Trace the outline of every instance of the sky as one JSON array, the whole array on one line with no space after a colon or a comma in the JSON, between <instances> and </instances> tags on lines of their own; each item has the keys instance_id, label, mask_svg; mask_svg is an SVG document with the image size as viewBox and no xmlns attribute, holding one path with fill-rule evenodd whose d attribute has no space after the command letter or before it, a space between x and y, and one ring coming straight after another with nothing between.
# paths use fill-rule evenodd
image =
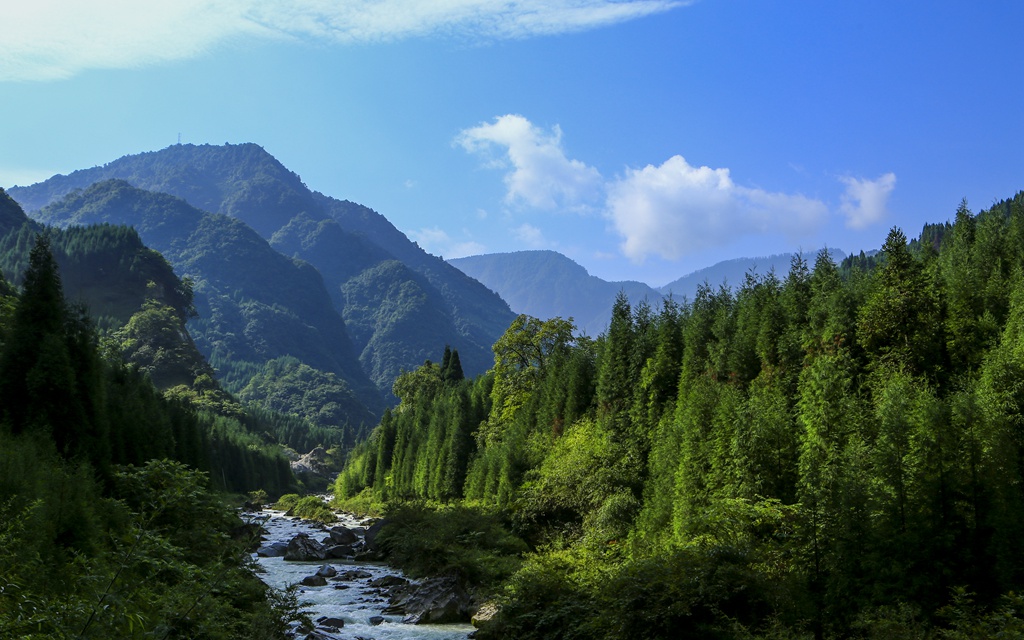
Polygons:
<instances>
[{"instance_id":1,"label":"sky","mask_svg":"<svg viewBox=\"0 0 1024 640\"><path fill-rule=\"evenodd\" d=\"M258 143L316 191L372 207L429 252L446 258L531 249L559 250L605 280L639 280L656 287L724 259L833 248L851 252L879 248L894 225L914 238L925 223L950 220L964 197L974 213L1024 189L1024 56L1018 43L1024 10L1022 2L751 0L150 0L2 0L5 26L0 56L0 186L22 185L174 144Z\"/></svg>"}]
</instances>

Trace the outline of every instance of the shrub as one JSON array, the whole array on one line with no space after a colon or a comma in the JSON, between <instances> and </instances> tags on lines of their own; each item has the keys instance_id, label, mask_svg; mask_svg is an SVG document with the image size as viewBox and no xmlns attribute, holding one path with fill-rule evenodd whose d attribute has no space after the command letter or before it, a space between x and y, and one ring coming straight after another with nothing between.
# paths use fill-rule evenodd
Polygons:
<instances>
[{"instance_id":1,"label":"shrub","mask_svg":"<svg viewBox=\"0 0 1024 640\"><path fill-rule=\"evenodd\" d=\"M507 529L498 514L484 509L461 506L447 506L435 509L417 505L405 505L387 513L389 524L385 526L377 540L392 562L414 577L454 573L467 580L470 585L489 588L514 573L520 564L522 555L528 550L526 544Z\"/></svg>"},{"instance_id":2,"label":"shrub","mask_svg":"<svg viewBox=\"0 0 1024 640\"><path fill-rule=\"evenodd\" d=\"M285 511L292 510L298 502L301 497L297 494L286 494L281 496L273 506L274 509Z\"/></svg>"},{"instance_id":3,"label":"shrub","mask_svg":"<svg viewBox=\"0 0 1024 640\"><path fill-rule=\"evenodd\" d=\"M291 511L294 515L304 519L322 523L328 523L336 521L336 517L329 507L318 496L307 496L298 500Z\"/></svg>"}]
</instances>

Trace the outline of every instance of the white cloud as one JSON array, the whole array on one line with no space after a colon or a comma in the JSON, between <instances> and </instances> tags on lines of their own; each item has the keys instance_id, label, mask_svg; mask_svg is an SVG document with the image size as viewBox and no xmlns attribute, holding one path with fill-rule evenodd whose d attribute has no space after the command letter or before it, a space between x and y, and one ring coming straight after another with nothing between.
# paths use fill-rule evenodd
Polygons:
<instances>
[{"instance_id":1,"label":"white cloud","mask_svg":"<svg viewBox=\"0 0 1024 640\"><path fill-rule=\"evenodd\" d=\"M667 260L676 260L709 248L730 245L743 236L780 236L791 242L813 236L837 211L821 200L801 195L743 186L734 182L729 169L691 166L681 155L673 156L659 166L649 165L639 169L627 168L624 175L606 182L595 168L566 156L561 143L561 129L556 125L548 134L521 115L507 115L464 131L455 139L465 150L488 157L487 165L505 169L506 202L542 209L562 208L584 210L601 208L621 240L621 253L638 263L655 254ZM876 180L840 178L846 186L838 211L852 228L862 228L883 218L887 199L895 185L895 174L889 173ZM535 226L524 224L513 230L513 237L530 247L552 246Z\"/></svg>"},{"instance_id":2,"label":"white cloud","mask_svg":"<svg viewBox=\"0 0 1024 640\"><path fill-rule=\"evenodd\" d=\"M488 0L187 0L161 1L115 0L33 0L7 3L4 12L4 39L0 49L0 80L47 80L65 78L90 68L132 68L158 62L196 57L223 42L242 37L315 39L343 43L369 42L438 35L488 40L518 38L591 29L658 13L686 4L690 0L513 0L505 3Z\"/></svg>"},{"instance_id":3,"label":"white cloud","mask_svg":"<svg viewBox=\"0 0 1024 640\"><path fill-rule=\"evenodd\" d=\"M494 146L503 150L504 156L496 160L490 165L510 169L504 178L507 189L506 201L512 204L519 203L542 209L564 208L574 210L581 210L601 196L603 181L598 171L577 160L567 158L561 144L561 129L556 125L549 134L519 115L505 115L495 119L494 123L484 124L462 131L456 139L457 143L470 152L488 154Z\"/></svg>"},{"instance_id":4,"label":"white cloud","mask_svg":"<svg viewBox=\"0 0 1024 640\"><path fill-rule=\"evenodd\" d=\"M456 258L485 253L486 247L479 243L471 240L461 241L456 241L445 231L437 227L432 227L410 232L410 236L427 252L447 258Z\"/></svg>"},{"instance_id":5,"label":"white cloud","mask_svg":"<svg viewBox=\"0 0 1024 640\"><path fill-rule=\"evenodd\" d=\"M896 175L890 172L880 176L877 180L859 179L851 177L841 177L840 181L846 185L846 189L842 197L840 208L841 213L846 217L846 226L855 229L862 229L880 221L886 216L886 207L889 196L896 186Z\"/></svg>"},{"instance_id":6,"label":"white cloud","mask_svg":"<svg viewBox=\"0 0 1024 640\"><path fill-rule=\"evenodd\" d=\"M659 166L649 165L641 169L628 169L625 175L608 186L607 213L617 233L623 238L622 249L626 256L638 262L653 254L673 260L712 246L722 246L742 235L776 233L796 237L814 230L825 220L829 209L823 202L800 195L777 193L735 185L727 168L693 167L677 154Z\"/></svg>"},{"instance_id":7,"label":"white cloud","mask_svg":"<svg viewBox=\"0 0 1024 640\"><path fill-rule=\"evenodd\" d=\"M525 223L512 230L514 237L521 242L530 247L535 249L544 248L551 244L544 238L542 231L538 228L529 224Z\"/></svg>"}]
</instances>

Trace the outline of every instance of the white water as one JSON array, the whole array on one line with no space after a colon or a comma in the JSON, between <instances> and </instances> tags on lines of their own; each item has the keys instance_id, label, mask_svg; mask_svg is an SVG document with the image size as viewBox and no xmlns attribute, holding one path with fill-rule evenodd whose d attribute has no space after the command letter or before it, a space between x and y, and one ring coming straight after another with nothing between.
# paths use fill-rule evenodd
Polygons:
<instances>
[{"instance_id":1,"label":"white water","mask_svg":"<svg viewBox=\"0 0 1024 640\"><path fill-rule=\"evenodd\" d=\"M264 570L261 577L268 585L280 589L299 582L305 577L315 574L320 565L331 564L340 574L353 569L370 573L372 577L346 582L328 582L328 586L318 587L300 586L299 598L313 621L322 616L338 617L345 621L344 629L330 636L345 639L362 638L380 640L416 639L429 640L464 640L474 628L468 624L430 625L401 624L401 616L384 616L381 612L387 605L387 599L367 583L387 575L401 575L401 573L380 563L360 562L345 560L331 560L316 562L287 562L278 558L255 558ZM263 525L267 532L264 544L279 541L286 542L300 532L307 533L312 539L319 540L326 536L325 532L297 519L285 517L282 512L264 511L262 515L270 517ZM369 619L374 616L383 616L386 622L376 626L371 625ZM344 521L337 523L351 528L359 525L354 520ZM349 587L336 590L336 585Z\"/></svg>"}]
</instances>

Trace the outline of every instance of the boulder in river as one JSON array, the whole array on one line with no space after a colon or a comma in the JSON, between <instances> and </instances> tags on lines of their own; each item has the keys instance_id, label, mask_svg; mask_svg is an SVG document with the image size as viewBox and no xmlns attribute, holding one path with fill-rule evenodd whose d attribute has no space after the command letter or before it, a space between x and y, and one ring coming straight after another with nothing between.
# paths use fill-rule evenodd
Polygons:
<instances>
[{"instance_id":1,"label":"boulder in river","mask_svg":"<svg viewBox=\"0 0 1024 640\"><path fill-rule=\"evenodd\" d=\"M319 568L315 575L320 576L324 578L328 578L335 577L338 572L332 565L326 564Z\"/></svg>"},{"instance_id":2,"label":"boulder in river","mask_svg":"<svg viewBox=\"0 0 1024 640\"><path fill-rule=\"evenodd\" d=\"M342 559L350 557L356 553L353 547L344 545L335 545L326 547L326 557L332 559Z\"/></svg>"},{"instance_id":3,"label":"boulder in river","mask_svg":"<svg viewBox=\"0 0 1024 640\"><path fill-rule=\"evenodd\" d=\"M284 556L285 561L300 561L323 560L326 558L325 547L304 533L299 533L289 541Z\"/></svg>"},{"instance_id":4,"label":"boulder in river","mask_svg":"<svg viewBox=\"0 0 1024 640\"><path fill-rule=\"evenodd\" d=\"M335 526L330 529L329 532L330 537L334 544L341 545L354 545L359 539L355 532L348 528L343 526Z\"/></svg>"},{"instance_id":5,"label":"boulder in river","mask_svg":"<svg viewBox=\"0 0 1024 640\"><path fill-rule=\"evenodd\" d=\"M259 547L256 552L259 557L280 557L285 555L288 545L288 543L281 541L275 541L263 546Z\"/></svg>"},{"instance_id":6,"label":"boulder in river","mask_svg":"<svg viewBox=\"0 0 1024 640\"><path fill-rule=\"evenodd\" d=\"M338 574L335 578L336 581L353 581L372 577L372 574L366 571L360 570L350 570Z\"/></svg>"},{"instance_id":7,"label":"boulder in river","mask_svg":"<svg viewBox=\"0 0 1024 640\"><path fill-rule=\"evenodd\" d=\"M403 623L418 624L460 622L466 621L469 617L471 606L471 598L459 579L454 574L425 580L411 590L402 589L403 593L392 598L384 613L404 614Z\"/></svg>"},{"instance_id":8,"label":"boulder in river","mask_svg":"<svg viewBox=\"0 0 1024 640\"><path fill-rule=\"evenodd\" d=\"M376 538L382 528L391 522L387 518L379 520L367 529L364 535L364 541L367 551L378 551L376 543Z\"/></svg>"},{"instance_id":9,"label":"boulder in river","mask_svg":"<svg viewBox=\"0 0 1024 640\"><path fill-rule=\"evenodd\" d=\"M373 580L369 583L371 587L382 588L392 587L398 585L404 585L409 583L408 579L397 576L387 575Z\"/></svg>"},{"instance_id":10,"label":"boulder in river","mask_svg":"<svg viewBox=\"0 0 1024 640\"><path fill-rule=\"evenodd\" d=\"M336 617L322 616L316 620L317 624L321 626L336 629L344 628L345 622L343 619Z\"/></svg>"},{"instance_id":11,"label":"boulder in river","mask_svg":"<svg viewBox=\"0 0 1024 640\"><path fill-rule=\"evenodd\" d=\"M327 582L326 578L318 575L311 575L303 578L300 582L303 586L309 586L313 587L326 586Z\"/></svg>"}]
</instances>

